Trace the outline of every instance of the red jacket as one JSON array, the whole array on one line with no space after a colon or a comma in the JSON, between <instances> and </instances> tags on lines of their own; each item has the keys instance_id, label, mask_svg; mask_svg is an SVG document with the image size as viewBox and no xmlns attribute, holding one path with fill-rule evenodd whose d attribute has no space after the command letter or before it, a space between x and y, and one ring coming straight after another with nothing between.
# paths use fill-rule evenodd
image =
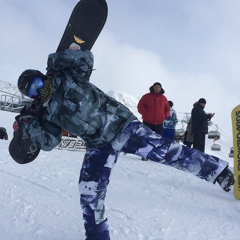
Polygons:
<instances>
[{"instance_id":1,"label":"red jacket","mask_svg":"<svg viewBox=\"0 0 240 240\"><path fill-rule=\"evenodd\" d=\"M137 107L139 112L142 116L143 121L147 122L154 125L161 124L162 124L165 119L167 119L170 114L170 109L169 104L167 99L164 95L155 93L156 92L153 92L143 95L139 102Z\"/></svg>"}]
</instances>

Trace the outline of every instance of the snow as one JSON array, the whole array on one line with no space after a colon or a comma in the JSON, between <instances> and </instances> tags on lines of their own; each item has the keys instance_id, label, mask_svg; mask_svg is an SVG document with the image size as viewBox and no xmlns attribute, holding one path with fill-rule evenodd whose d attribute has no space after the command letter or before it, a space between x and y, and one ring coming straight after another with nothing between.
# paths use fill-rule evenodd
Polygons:
<instances>
[{"instance_id":1,"label":"snow","mask_svg":"<svg viewBox=\"0 0 240 240\"><path fill-rule=\"evenodd\" d=\"M240 215L240 202L234 198L232 191L228 193L224 192L218 184L214 185L182 171L150 161L141 161L139 157L132 155L125 155L121 154L112 174L106 199L106 211L110 224L111 239L118 240L207 240L234 240L239 239L240 231L239 225ZM79 202L78 179L84 152L61 150L55 149L49 153L41 151L38 158L32 163L25 165L19 165L12 160L8 152L9 140L0 140L0 216L1 222L0 226L1 240L85 240L81 208ZM16 113L0 111L1 121L0 125L6 127L11 140L12 134L12 125ZM214 155L223 156L225 160L229 161L232 168L232 159L224 157L230 152L227 148L213 154L209 147L211 142L207 140L207 152Z\"/></svg>"},{"instance_id":2,"label":"snow","mask_svg":"<svg viewBox=\"0 0 240 240\"><path fill-rule=\"evenodd\" d=\"M113 91L113 90L106 93L106 94L120 102L129 108L133 112L136 117L140 119L141 117L142 116L138 113L137 106L137 105L140 99L137 98L127 93L123 93L115 90Z\"/></svg>"}]
</instances>

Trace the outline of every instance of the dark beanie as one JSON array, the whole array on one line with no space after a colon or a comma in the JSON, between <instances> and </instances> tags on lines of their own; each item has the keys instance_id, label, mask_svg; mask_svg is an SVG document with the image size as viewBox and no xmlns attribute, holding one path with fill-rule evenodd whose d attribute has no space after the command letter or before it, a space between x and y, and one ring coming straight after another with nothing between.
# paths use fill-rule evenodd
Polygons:
<instances>
[{"instance_id":1,"label":"dark beanie","mask_svg":"<svg viewBox=\"0 0 240 240\"><path fill-rule=\"evenodd\" d=\"M159 85L161 88L162 86L159 82L155 82L153 85L153 87L157 85Z\"/></svg>"},{"instance_id":2,"label":"dark beanie","mask_svg":"<svg viewBox=\"0 0 240 240\"><path fill-rule=\"evenodd\" d=\"M202 103L206 104L206 100L204 98L200 98L198 101L198 103Z\"/></svg>"}]
</instances>

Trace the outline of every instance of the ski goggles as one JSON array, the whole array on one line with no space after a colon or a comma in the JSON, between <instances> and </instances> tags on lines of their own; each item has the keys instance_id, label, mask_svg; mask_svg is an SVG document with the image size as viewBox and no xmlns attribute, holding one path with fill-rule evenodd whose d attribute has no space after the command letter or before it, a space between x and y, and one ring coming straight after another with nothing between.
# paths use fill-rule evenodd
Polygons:
<instances>
[{"instance_id":1,"label":"ski goggles","mask_svg":"<svg viewBox=\"0 0 240 240\"><path fill-rule=\"evenodd\" d=\"M27 96L31 98L34 97L38 97L39 95L39 89L41 89L44 85L44 81L39 77L34 77L33 81L32 82L28 91Z\"/></svg>"}]
</instances>

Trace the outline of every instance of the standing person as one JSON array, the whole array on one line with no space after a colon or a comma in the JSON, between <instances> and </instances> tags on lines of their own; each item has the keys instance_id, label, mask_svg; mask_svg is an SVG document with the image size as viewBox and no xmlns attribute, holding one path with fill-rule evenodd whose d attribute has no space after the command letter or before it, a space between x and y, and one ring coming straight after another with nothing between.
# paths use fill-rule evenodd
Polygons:
<instances>
[{"instance_id":1,"label":"standing person","mask_svg":"<svg viewBox=\"0 0 240 240\"><path fill-rule=\"evenodd\" d=\"M203 152L205 151L205 136L208 132L208 123L214 115L214 113L212 113L206 114L204 110L206 104L206 100L204 98L200 98L196 104L194 106L191 113L192 121L193 144L193 148Z\"/></svg>"},{"instance_id":2,"label":"standing person","mask_svg":"<svg viewBox=\"0 0 240 240\"><path fill-rule=\"evenodd\" d=\"M137 106L138 110L138 112L142 115L143 123L153 131L154 131L159 134L162 135L163 124L164 120L166 120L170 114L170 107L167 99L164 95L165 92L162 86L159 82L155 82L149 89L150 93L143 95L139 102Z\"/></svg>"},{"instance_id":3,"label":"standing person","mask_svg":"<svg viewBox=\"0 0 240 240\"><path fill-rule=\"evenodd\" d=\"M6 129L4 127L0 127L0 139L8 140L8 135Z\"/></svg>"},{"instance_id":4,"label":"standing person","mask_svg":"<svg viewBox=\"0 0 240 240\"><path fill-rule=\"evenodd\" d=\"M184 145L185 145L190 148L191 148L193 144L193 140L192 125L192 118L191 116L187 125L186 131L184 135Z\"/></svg>"},{"instance_id":5,"label":"standing person","mask_svg":"<svg viewBox=\"0 0 240 240\"><path fill-rule=\"evenodd\" d=\"M86 149L79 180L80 201L83 211L84 225L86 233L86 240L110 240L109 227L108 221L105 215L105 208L104 203L111 173L121 152L133 153L141 157L146 156L151 160L191 173L196 176L212 183L218 182L224 191L229 191L234 182L233 174L228 168L228 162L193 149L187 148L155 133L136 118L131 111L119 102L107 95L89 81L93 66L93 55L88 51L66 49L49 55L48 60L48 72L46 76L37 70L25 70L18 79L18 87L21 93L34 99L33 112L37 109L41 114L21 116L23 128L30 139L43 150L49 151L55 148L61 141L61 134L62 128L76 136L80 137L86 141Z\"/></svg>"},{"instance_id":6,"label":"standing person","mask_svg":"<svg viewBox=\"0 0 240 240\"><path fill-rule=\"evenodd\" d=\"M159 82L155 82L149 89L150 93L143 95L139 102L137 106L138 110L138 112L142 115L143 123L153 131L157 133L158 134L162 135L163 125L164 120L168 117L170 113L170 109L167 98L163 95L165 92L162 86ZM143 162L148 160L146 157L142 157Z\"/></svg>"},{"instance_id":7,"label":"standing person","mask_svg":"<svg viewBox=\"0 0 240 240\"><path fill-rule=\"evenodd\" d=\"M193 140L192 125L192 116L191 116L188 122L186 130L184 136L184 145L185 145L190 148L191 148L193 144ZM193 107L199 103L197 102L196 101L193 105Z\"/></svg>"},{"instance_id":8,"label":"standing person","mask_svg":"<svg viewBox=\"0 0 240 240\"><path fill-rule=\"evenodd\" d=\"M170 114L168 118L163 122L163 127L162 136L168 138L172 140L175 140L175 129L176 125L178 122L176 111L173 108L173 103L172 101L168 101L170 108Z\"/></svg>"}]
</instances>

